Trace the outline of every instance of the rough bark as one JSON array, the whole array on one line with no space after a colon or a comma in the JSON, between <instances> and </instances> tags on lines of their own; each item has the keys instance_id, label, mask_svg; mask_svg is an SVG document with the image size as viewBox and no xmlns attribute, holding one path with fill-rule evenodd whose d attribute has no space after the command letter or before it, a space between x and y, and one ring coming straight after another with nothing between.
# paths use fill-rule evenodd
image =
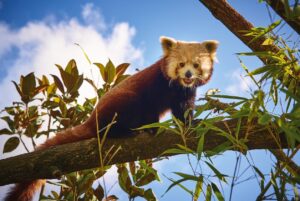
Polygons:
<instances>
[{"instance_id":1,"label":"rough bark","mask_svg":"<svg viewBox=\"0 0 300 201\"><path fill-rule=\"evenodd\" d=\"M266 51L277 52L280 50L274 45L260 45L265 41L266 37L261 37L251 42L250 41L255 37L251 36L245 36L245 32L242 31L248 31L252 29L250 28L255 28L254 27L251 22L248 21L241 15L232 7L228 4L226 0L198 0L205 6L206 6L213 16L221 22L246 45L254 52L259 52ZM263 63L268 64L266 63L270 62L262 58L260 58Z\"/></svg>"},{"instance_id":2,"label":"rough bark","mask_svg":"<svg viewBox=\"0 0 300 201\"><path fill-rule=\"evenodd\" d=\"M295 30L299 35L300 33L300 21L299 17L288 17L286 13L284 3L280 0L268 0L267 2L277 14L289 24L291 28ZM291 10L288 11L292 12Z\"/></svg>"},{"instance_id":3,"label":"rough bark","mask_svg":"<svg viewBox=\"0 0 300 201\"><path fill-rule=\"evenodd\" d=\"M80 170L99 167L99 158L96 138L85 141L53 147L43 151L38 151L31 153L21 155L6 159L0 161L0 185L20 182L40 178L58 178L64 174ZM176 144L182 144L182 140L180 136L169 132L165 132L155 137L150 134L145 132L131 138L107 139L103 146L103 150L108 150L113 146L122 148L110 162L105 164L106 165L159 157L166 149L174 148ZM238 139L246 139L246 144L249 150L254 149L269 149L288 148L287 144L283 134L281 134L275 137L266 126L260 126L256 124L252 124L247 126L242 127L239 134ZM204 150L211 150L215 147L227 141L226 138L213 131L209 131L205 136ZM236 120L228 120L214 124L219 128L234 135L237 122ZM191 133L188 137L187 146L193 150L196 150L198 139L195 133ZM232 147L233 150L242 151L236 147ZM242 125L247 125L248 122L242 122Z\"/></svg>"}]
</instances>

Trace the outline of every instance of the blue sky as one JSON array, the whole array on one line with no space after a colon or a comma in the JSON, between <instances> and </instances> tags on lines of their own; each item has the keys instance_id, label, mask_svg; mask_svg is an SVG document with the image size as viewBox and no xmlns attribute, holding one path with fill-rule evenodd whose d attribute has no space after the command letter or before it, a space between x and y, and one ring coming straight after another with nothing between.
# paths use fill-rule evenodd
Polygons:
<instances>
[{"instance_id":1,"label":"blue sky","mask_svg":"<svg viewBox=\"0 0 300 201\"><path fill-rule=\"evenodd\" d=\"M198 94L203 94L210 88L219 88L224 94L246 95L253 85L248 79L243 77L243 73L235 53L240 52L251 51L216 19L210 13L202 4L195 0L159 0L147 1L133 0L129 1L119 0L100 1L72 0L25 0L0 0L0 108L10 104L17 96L10 80L18 80L20 75L34 71L37 75L53 73L57 73L54 63L65 65L72 57L76 59L81 70L88 76L96 76L93 67L89 66L79 48L73 44L78 42L85 50L93 62L106 62L109 57L116 63L125 62L132 63L130 70L131 74L136 67L141 69L153 63L160 58L162 53L158 38L163 35L173 37L180 40L193 41L199 41L212 39L220 41L217 57L219 61L215 66L213 78L209 84L199 89ZM259 4L257 0L247 1L232 1L228 2L239 12L256 26L265 26L271 22L264 4ZM232 200L246 200L253 200L257 194L258 188L256 181L243 184L235 189L235 196ZM171 171L186 170L185 164L187 162L185 157L174 157L169 161L165 161L158 165L167 175L171 176ZM216 162L227 174L231 175L236 156L234 152L229 152L222 156L217 158ZM180 189L175 189L159 200L187 200L187 195ZM246 65L251 69L263 65L257 58L242 58ZM164 191L168 183L166 178L162 177L165 183L153 185L159 198ZM252 152L258 163L270 160L270 156L261 152ZM90 91L86 90L81 92L83 97L88 96ZM282 30L288 33L292 33L287 25ZM228 200L228 186L223 189ZM271 163L261 167L266 170L270 168ZM1 149L5 140L1 140L0 147ZM0 188L0 192L5 192L4 188ZM22 152L21 147L16 153ZM4 125L0 123L0 127Z\"/></svg>"}]
</instances>

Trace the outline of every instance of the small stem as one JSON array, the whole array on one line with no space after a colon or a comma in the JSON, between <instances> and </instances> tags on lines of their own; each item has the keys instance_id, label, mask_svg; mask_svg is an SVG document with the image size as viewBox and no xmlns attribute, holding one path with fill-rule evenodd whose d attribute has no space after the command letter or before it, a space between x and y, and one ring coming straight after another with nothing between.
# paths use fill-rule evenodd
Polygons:
<instances>
[{"instance_id":1,"label":"small stem","mask_svg":"<svg viewBox=\"0 0 300 201\"><path fill-rule=\"evenodd\" d=\"M20 133L18 133L19 137L19 138L25 149L28 153L30 152L26 145L25 144L22 138Z\"/></svg>"},{"instance_id":2,"label":"small stem","mask_svg":"<svg viewBox=\"0 0 300 201\"><path fill-rule=\"evenodd\" d=\"M232 197L233 190L235 183L235 179L237 171L238 164L240 159L241 155L239 154L236 160L235 169L234 167L234 172L231 184L230 192L229 201L231 201Z\"/></svg>"}]
</instances>

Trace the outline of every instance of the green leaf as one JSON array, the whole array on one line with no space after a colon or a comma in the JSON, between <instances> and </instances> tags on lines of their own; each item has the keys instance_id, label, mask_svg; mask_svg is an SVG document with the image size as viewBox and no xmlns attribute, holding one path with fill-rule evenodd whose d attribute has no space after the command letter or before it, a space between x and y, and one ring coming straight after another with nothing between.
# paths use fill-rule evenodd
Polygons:
<instances>
[{"instance_id":1,"label":"green leaf","mask_svg":"<svg viewBox=\"0 0 300 201\"><path fill-rule=\"evenodd\" d=\"M166 155L181 154L190 154L190 152L182 149L172 148L170 149L168 149L161 154L162 155Z\"/></svg>"},{"instance_id":2,"label":"green leaf","mask_svg":"<svg viewBox=\"0 0 300 201\"><path fill-rule=\"evenodd\" d=\"M150 174L147 174L141 177L135 184L137 186L143 186L148 184L155 180L156 177L155 176L153 173L148 173Z\"/></svg>"},{"instance_id":3,"label":"green leaf","mask_svg":"<svg viewBox=\"0 0 300 201\"><path fill-rule=\"evenodd\" d=\"M72 89L74 85L74 78L71 74L67 72L67 68L66 70L61 69L63 68L58 67L59 69L62 80L67 89L68 94ZM70 65L72 65L71 63Z\"/></svg>"},{"instance_id":4,"label":"green leaf","mask_svg":"<svg viewBox=\"0 0 300 201\"><path fill-rule=\"evenodd\" d=\"M12 121L11 118L9 116L4 116L0 118L5 121L12 132L13 130L14 132L15 126L13 119Z\"/></svg>"},{"instance_id":5,"label":"green leaf","mask_svg":"<svg viewBox=\"0 0 300 201\"><path fill-rule=\"evenodd\" d=\"M59 102L59 107L61 111L62 117L66 117L67 113L67 107L65 102L64 102L61 98Z\"/></svg>"},{"instance_id":6,"label":"green leaf","mask_svg":"<svg viewBox=\"0 0 300 201\"><path fill-rule=\"evenodd\" d=\"M77 76L78 76L78 71L76 61L73 59L71 59L68 63L65 69L65 72L74 76L74 77Z\"/></svg>"},{"instance_id":7,"label":"green leaf","mask_svg":"<svg viewBox=\"0 0 300 201\"><path fill-rule=\"evenodd\" d=\"M214 193L219 201L224 201L224 198L221 193L216 184L212 183L211 183L213 191L214 191Z\"/></svg>"},{"instance_id":8,"label":"green leaf","mask_svg":"<svg viewBox=\"0 0 300 201\"><path fill-rule=\"evenodd\" d=\"M77 92L78 92L78 91L82 84L84 79L83 76L84 75L80 75L79 77L78 75L78 78L75 82L72 88L69 93L72 93L70 94Z\"/></svg>"},{"instance_id":9,"label":"green leaf","mask_svg":"<svg viewBox=\"0 0 300 201\"><path fill-rule=\"evenodd\" d=\"M212 189L211 185L208 185L206 191L205 201L210 201L211 199L212 193Z\"/></svg>"},{"instance_id":10,"label":"green leaf","mask_svg":"<svg viewBox=\"0 0 300 201\"><path fill-rule=\"evenodd\" d=\"M82 47L77 43L75 43L75 45L79 46L83 53L85 57L89 64L91 64L91 62L88 56Z\"/></svg>"},{"instance_id":11,"label":"green leaf","mask_svg":"<svg viewBox=\"0 0 300 201\"><path fill-rule=\"evenodd\" d=\"M17 137L12 137L10 138L5 142L3 152L4 153L10 152L16 149L18 146L20 142L19 138Z\"/></svg>"},{"instance_id":12,"label":"green leaf","mask_svg":"<svg viewBox=\"0 0 300 201\"><path fill-rule=\"evenodd\" d=\"M131 179L130 179L128 171L125 165L119 165L118 168L118 175L119 173L118 179L120 187L127 193L129 194L131 189L132 185Z\"/></svg>"},{"instance_id":13,"label":"green leaf","mask_svg":"<svg viewBox=\"0 0 300 201\"><path fill-rule=\"evenodd\" d=\"M123 63L119 65L116 67L116 73L117 77L118 77L124 74L127 69L128 68L130 64L128 63Z\"/></svg>"},{"instance_id":14,"label":"green leaf","mask_svg":"<svg viewBox=\"0 0 300 201\"><path fill-rule=\"evenodd\" d=\"M274 42L275 41L271 38L267 38L267 40L266 38L262 44L263 45L272 45Z\"/></svg>"},{"instance_id":15,"label":"green leaf","mask_svg":"<svg viewBox=\"0 0 300 201\"><path fill-rule=\"evenodd\" d=\"M4 135L3 134L7 135L12 134L12 130L11 132L9 129L5 128L0 130L0 135Z\"/></svg>"},{"instance_id":16,"label":"green leaf","mask_svg":"<svg viewBox=\"0 0 300 201\"><path fill-rule=\"evenodd\" d=\"M20 96L21 97L25 96L24 95L20 88L20 86L14 81L12 81L15 86L16 89Z\"/></svg>"},{"instance_id":17,"label":"green leaf","mask_svg":"<svg viewBox=\"0 0 300 201\"><path fill-rule=\"evenodd\" d=\"M185 178L181 179L180 179L176 181L174 179L170 178L167 177L167 179L171 181L172 183L167 189L164 193L163 196L170 190L175 186L177 185L183 189L184 190L191 195L193 195L193 192L185 187L185 185L184 187L181 183L188 180L188 179Z\"/></svg>"},{"instance_id":18,"label":"green leaf","mask_svg":"<svg viewBox=\"0 0 300 201\"><path fill-rule=\"evenodd\" d=\"M178 145L178 148L183 150L187 152L188 153L192 154L195 152L189 148L185 146L180 144L176 144L177 147Z\"/></svg>"},{"instance_id":19,"label":"green leaf","mask_svg":"<svg viewBox=\"0 0 300 201\"><path fill-rule=\"evenodd\" d=\"M207 95L210 97L220 98L231 99L245 100L249 100L246 98L237 96L223 95Z\"/></svg>"},{"instance_id":20,"label":"green leaf","mask_svg":"<svg viewBox=\"0 0 300 201\"><path fill-rule=\"evenodd\" d=\"M254 166L252 166L254 169L259 175L262 179L263 180L265 180L264 174L256 167Z\"/></svg>"},{"instance_id":21,"label":"green leaf","mask_svg":"<svg viewBox=\"0 0 300 201\"><path fill-rule=\"evenodd\" d=\"M64 94L65 92L64 87L60 79L55 75L51 74L52 78L53 77L56 87Z\"/></svg>"},{"instance_id":22,"label":"green leaf","mask_svg":"<svg viewBox=\"0 0 300 201\"><path fill-rule=\"evenodd\" d=\"M94 65L96 65L99 69L101 76L104 82L107 82L107 77L105 72L105 68L103 64L99 63L94 63Z\"/></svg>"},{"instance_id":23,"label":"green leaf","mask_svg":"<svg viewBox=\"0 0 300 201\"><path fill-rule=\"evenodd\" d=\"M197 149L197 159L200 160L202 153L204 149L204 139L205 133L203 133L200 138L198 142Z\"/></svg>"},{"instance_id":24,"label":"green leaf","mask_svg":"<svg viewBox=\"0 0 300 201\"><path fill-rule=\"evenodd\" d=\"M231 147L232 149L232 143L229 141L225 141L224 143L220 144L212 149L213 150L207 150L206 152L206 156L210 157L223 152L229 150Z\"/></svg>"},{"instance_id":25,"label":"green leaf","mask_svg":"<svg viewBox=\"0 0 300 201\"><path fill-rule=\"evenodd\" d=\"M202 191L203 180L203 176L201 175L200 174L199 179L196 184L194 192L194 196L193 200L198 200L200 195Z\"/></svg>"},{"instance_id":26,"label":"green leaf","mask_svg":"<svg viewBox=\"0 0 300 201\"><path fill-rule=\"evenodd\" d=\"M110 59L106 65L105 69L107 74L107 83L111 84L115 79L116 73L116 69L112 62L111 61Z\"/></svg>"},{"instance_id":27,"label":"green leaf","mask_svg":"<svg viewBox=\"0 0 300 201\"><path fill-rule=\"evenodd\" d=\"M77 183L78 183L78 194L80 195L87 192L92 186L93 182L97 179L95 175L92 173L85 173L87 174L83 174L81 178Z\"/></svg>"},{"instance_id":28,"label":"green leaf","mask_svg":"<svg viewBox=\"0 0 300 201\"><path fill-rule=\"evenodd\" d=\"M267 125L270 121L271 123L272 117L273 116L267 113L263 114L263 115L259 117L258 122L258 123L262 125Z\"/></svg>"},{"instance_id":29,"label":"green leaf","mask_svg":"<svg viewBox=\"0 0 300 201\"><path fill-rule=\"evenodd\" d=\"M129 75L121 75L117 77L114 83L114 87L115 86L127 78L131 76Z\"/></svg>"},{"instance_id":30,"label":"green leaf","mask_svg":"<svg viewBox=\"0 0 300 201\"><path fill-rule=\"evenodd\" d=\"M224 182L227 183L226 179L224 178L228 176L226 175L225 175L219 172L213 165L206 161L205 162L216 175L218 178L219 179Z\"/></svg>"},{"instance_id":31,"label":"green leaf","mask_svg":"<svg viewBox=\"0 0 300 201\"><path fill-rule=\"evenodd\" d=\"M146 190L143 197L146 198L147 201L156 201L157 199L154 194L152 190L153 189L150 189Z\"/></svg>"},{"instance_id":32,"label":"green leaf","mask_svg":"<svg viewBox=\"0 0 300 201\"><path fill-rule=\"evenodd\" d=\"M35 76L33 72L31 73L30 73L24 77L25 76L21 76L20 84L21 88L22 91L24 95L30 96L33 92L35 88L36 84Z\"/></svg>"}]
</instances>

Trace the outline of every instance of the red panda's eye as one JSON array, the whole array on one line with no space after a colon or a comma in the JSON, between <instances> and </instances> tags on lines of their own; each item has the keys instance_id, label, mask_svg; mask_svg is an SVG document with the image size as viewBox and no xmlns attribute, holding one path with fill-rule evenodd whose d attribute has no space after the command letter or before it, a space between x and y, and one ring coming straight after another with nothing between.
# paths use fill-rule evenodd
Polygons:
<instances>
[{"instance_id":1,"label":"red panda's eye","mask_svg":"<svg viewBox=\"0 0 300 201\"><path fill-rule=\"evenodd\" d=\"M185 65L186 64L182 62L180 63L179 64L180 67L184 67Z\"/></svg>"},{"instance_id":2,"label":"red panda's eye","mask_svg":"<svg viewBox=\"0 0 300 201\"><path fill-rule=\"evenodd\" d=\"M197 63L195 63L193 64L194 68L198 68L199 66L199 64Z\"/></svg>"}]
</instances>

